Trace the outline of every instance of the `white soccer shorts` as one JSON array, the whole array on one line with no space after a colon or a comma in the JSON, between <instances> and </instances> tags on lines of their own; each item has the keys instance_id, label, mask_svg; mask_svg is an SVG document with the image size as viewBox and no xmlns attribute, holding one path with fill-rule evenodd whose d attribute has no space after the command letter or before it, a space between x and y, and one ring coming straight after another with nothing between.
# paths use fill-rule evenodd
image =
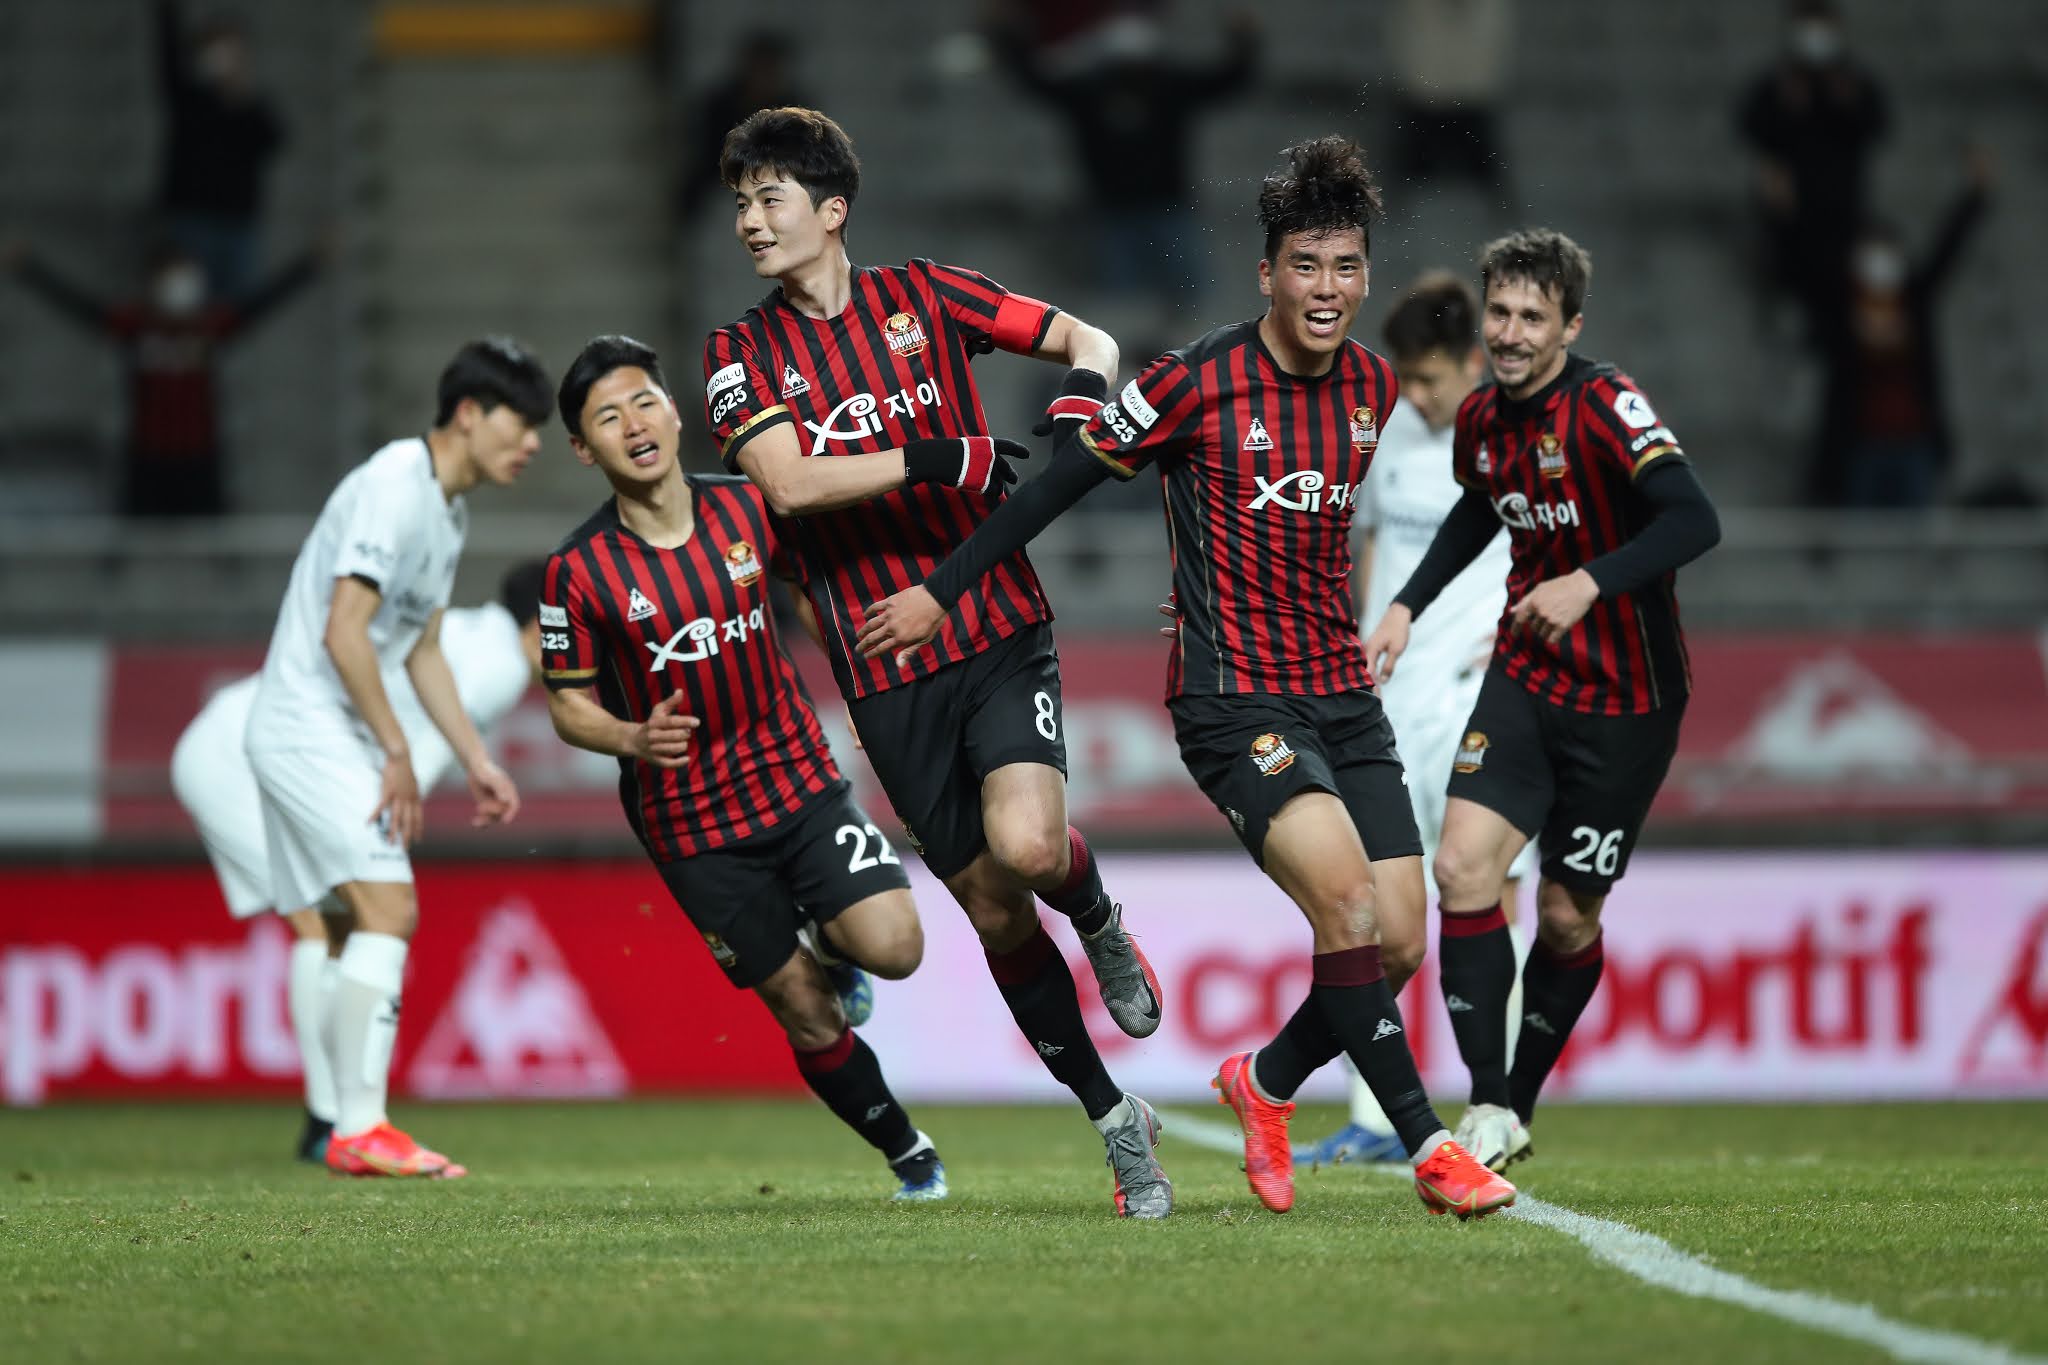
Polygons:
<instances>
[{"instance_id":1,"label":"white soccer shorts","mask_svg":"<svg viewBox=\"0 0 2048 1365\"><path fill-rule=\"evenodd\" d=\"M380 790L381 757L375 750L344 743L329 747L274 748L251 743L248 752L260 793L273 904L294 909L317 905L336 887L349 882L411 883L414 875L406 849L385 836L384 822L371 823Z\"/></svg>"}]
</instances>

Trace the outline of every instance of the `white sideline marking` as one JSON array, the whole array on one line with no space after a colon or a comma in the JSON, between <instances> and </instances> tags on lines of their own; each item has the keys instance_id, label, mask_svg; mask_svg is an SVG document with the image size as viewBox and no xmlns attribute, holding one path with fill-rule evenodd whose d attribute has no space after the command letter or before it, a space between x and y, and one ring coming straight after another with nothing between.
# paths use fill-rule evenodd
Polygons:
<instances>
[{"instance_id":1,"label":"white sideline marking","mask_svg":"<svg viewBox=\"0 0 2048 1365\"><path fill-rule=\"evenodd\" d=\"M1899 1360L1934 1365L2048 1365L2048 1360L1964 1335L1903 1323L1883 1316L1867 1304L1851 1303L1804 1291L1772 1289L1715 1267L1657 1237L1619 1222L1582 1214L1521 1191L1514 1206L1503 1213L1562 1232L1580 1242L1596 1260L1609 1264L1646 1283L1691 1297L1729 1303L1838 1337L1870 1345ZM1242 1153L1242 1138L1234 1125L1174 1110L1165 1114L1167 1134L1205 1148L1234 1155ZM1410 1172L1405 1163L1366 1163L1352 1169L1406 1179Z\"/></svg>"}]
</instances>

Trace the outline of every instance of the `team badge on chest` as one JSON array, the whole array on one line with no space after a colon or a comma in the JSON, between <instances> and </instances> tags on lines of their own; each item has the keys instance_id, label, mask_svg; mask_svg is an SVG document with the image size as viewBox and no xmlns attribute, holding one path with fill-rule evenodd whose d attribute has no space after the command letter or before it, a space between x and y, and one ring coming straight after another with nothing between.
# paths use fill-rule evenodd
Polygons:
<instances>
[{"instance_id":1,"label":"team badge on chest","mask_svg":"<svg viewBox=\"0 0 2048 1365\"><path fill-rule=\"evenodd\" d=\"M762 577L763 568L753 547L745 541L730 544L725 550L724 559L726 569L733 583L740 588L750 586Z\"/></svg>"},{"instance_id":2,"label":"team badge on chest","mask_svg":"<svg viewBox=\"0 0 2048 1365\"><path fill-rule=\"evenodd\" d=\"M1561 440L1553 433L1546 432L1541 437L1538 446L1538 470L1544 478L1558 480L1564 478L1567 468L1567 462L1561 447Z\"/></svg>"},{"instance_id":3,"label":"team badge on chest","mask_svg":"<svg viewBox=\"0 0 2048 1365\"><path fill-rule=\"evenodd\" d=\"M1359 454L1369 456L1376 450L1378 438L1375 416L1370 408L1360 407L1353 410L1350 417L1350 440Z\"/></svg>"},{"instance_id":4,"label":"team badge on chest","mask_svg":"<svg viewBox=\"0 0 2048 1365\"><path fill-rule=\"evenodd\" d=\"M885 323L885 334L890 349L896 356L906 358L923 352L929 344L927 336L919 320L910 312L899 312L890 316Z\"/></svg>"}]
</instances>

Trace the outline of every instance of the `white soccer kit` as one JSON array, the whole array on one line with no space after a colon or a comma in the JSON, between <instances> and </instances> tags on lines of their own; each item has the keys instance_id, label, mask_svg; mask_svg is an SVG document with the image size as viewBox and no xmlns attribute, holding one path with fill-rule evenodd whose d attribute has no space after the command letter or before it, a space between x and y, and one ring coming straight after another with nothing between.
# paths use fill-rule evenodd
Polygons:
<instances>
[{"instance_id":1,"label":"white soccer kit","mask_svg":"<svg viewBox=\"0 0 2048 1365\"><path fill-rule=\"evenodd\" d=\"M177 797L198 828L231 912L239 919L275 908L260 793L243 743L261 675L249 675L216 691L181 735L172 757L171 778ZM462 705L479 731L487 734L522 696L532 676L514 617L502 605L449 609L442 618L441 639ZM420 791L430 792L455 764L453 751L430 720L402 666L384 675L384 685L406 737Z\"/></svg>"},{"instance_id":2,"label":"white soccer kit","mask_svg":"<svg viewBox=\"0 0 2048 1365\"><path fill-rule=\"evenodd\" d=\"M1509 539L1502 534L1452 581L1416 622L1392 677L1378 685L1408 777L1407 788L1425 846L1425 858L1433 856L1440 837L1453 761L1485 673L1504 606L1510 561ZM1362 489L1354 521L1354 533L1373 535L1363 626L1369 630L1378 624L1396 594L1419 564L1442 523L1463 493L1452 472L1452 428L1433 433L1414 406L1400 403L1382 427L1378 448ZM1533 842L1516 860L1510 876L1526 876L1534 859Z\"/></svg>"},{"instance_id":3,"label":"white soccer kit","mask_svg":"<svg viewBox=\"0 0 2048 1365\"><path fill-rule=\"evenodd\" d=\"M433 614L448 603L467 524L465 501L442 494L425 440L413 437L388 444L346 476L329 497L294 564L252 705L244 745L260 790L273 905L295 907L314 904L336 886L350 881L411 882L408 851L388 835L388 821L370 822L380 791L383 756L372 731L355 710L323 644L334 582L357 576L377 585L382 599L367 629L383 675L403 665Z\"/></svg>"}]
</instances>

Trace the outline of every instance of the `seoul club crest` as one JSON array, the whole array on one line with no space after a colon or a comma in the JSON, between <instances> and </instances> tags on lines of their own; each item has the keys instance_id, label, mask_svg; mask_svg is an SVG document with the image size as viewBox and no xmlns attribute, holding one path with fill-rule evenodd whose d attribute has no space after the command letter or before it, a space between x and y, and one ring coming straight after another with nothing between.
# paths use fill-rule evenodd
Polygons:
<instances>
[{"instance_id":1,"label":"seoul club crest","mask_svg":"<svg viewBox=\"0 0 2048 1365\"><path fill-rule=\"evenodd\" d=\"M909 312L896 312L885 321L884 329L889 349L898 357L907 358L923 352L928 346L928 338L918 318Z\"/></svg>"},{"instance_id":2,"label":"seoul club crest","mask_svg":"<svg viewBox=\"0 0 2048 1365\"><path fill-rule=\"evenodd\" d=\"M748 542L742 541L728 545L724 554L725 567L733 583L740 588L750 586L762 578L763 568L755 550Z\"/></svg>"},{"instance_id":3,"label":"seoul club crest","mask_svg":"<svg viewBox=\"0 0 2048 1365\"><path fill-rule=\"evenodd\" d=\"M1377 448L1378 436L1375 415L1372 409L1358 406L1350 415L1350 440L1360 455L1371 456Z\"/></svg>"},{"instance_id":4,"label":"seoul club crest","mask_svg":"<svg viewBox=\"0 0 2048 1365\"><path fill-rule=\"evenodd\" d=\"M1474 730L1467 732L1454 758L1454 772L1464 774L1476 773L1483 765L1485 754L1489 746L1489 738L1482 732Z\"/></svg>"},{"instance_id":5,"label":"seoul club crest","mask_svg":"<svg viewBox=\"0 0 2048 1365\"><path fill-rule=\"evenodd\" d=\"M1566 475L1567 465L1559 437L1553 433L1546 432L1541 437L1538 446L1538 464L1541 475L1546 479L1561 480Z\"/></svg>"}]
</instances>

